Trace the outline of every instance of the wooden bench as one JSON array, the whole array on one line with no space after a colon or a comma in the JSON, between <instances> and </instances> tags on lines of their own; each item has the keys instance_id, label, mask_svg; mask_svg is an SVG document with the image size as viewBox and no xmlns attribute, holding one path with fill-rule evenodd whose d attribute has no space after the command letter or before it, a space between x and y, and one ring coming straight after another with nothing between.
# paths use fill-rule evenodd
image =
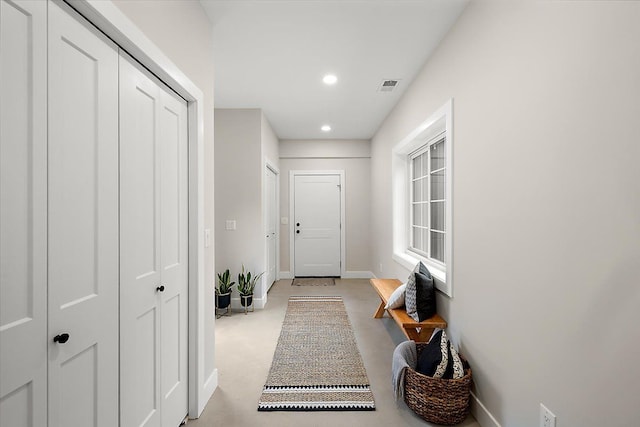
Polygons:
<instances>
[{"instance_id":1,"label":"wooden bench","mask_svg":"<svg viewBox=\"0 0 640 427\"><path fill-rule=\"evenodd\" d=\"M445 320L437 313L432 317L421 322L417 322L407 314L404 307L386 310L399 326L408 339L418 342L427 342L430 338L435 328L446 328L447 324ZM400 281L396 279L370 279L371 284L378 294L381 300L380 304L374 315L374 318L383 318L386 304L393 291L401 285Z\"/></svg>"}]
</instances>

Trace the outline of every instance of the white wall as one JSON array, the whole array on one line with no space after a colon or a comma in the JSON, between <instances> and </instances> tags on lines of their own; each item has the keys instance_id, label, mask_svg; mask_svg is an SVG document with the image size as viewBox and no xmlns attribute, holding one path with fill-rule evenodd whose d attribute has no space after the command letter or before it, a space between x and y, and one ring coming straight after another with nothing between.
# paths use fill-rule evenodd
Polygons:
<instances>
[{"instance_id":1,"label":"white wall","mask_svg":"<svg viewBox=\"0 0 640 427\"><path fill-rule=\"evenodd\" d=\"M204 229L213 229L214 217L214 202L213 143L214 139L213 124L213 112L214 108L213 97L213 33L212 26L199 2L171 0L152 2L141 0L114 0L113 3L203 92L205 163L204 204L205 208ZM215 369L214 350L215 346L213 293L214 267L214 249L212 244L204 253L205 285L204 318L207 322L203 334L205 345L204 359L205 367L204 378L211 378Z\"/></svg>"},{"instance_id":2,"label":"white wall","mask_svg":"<svg viewBox=\"0 0 640 427\"><path fill-rule=\"evenodd\" d=\"M274 167L278 168L278 139L260 109L215 109L215 155L216 243L216 265L219 273L229 267L235 282L242 265L254 275L266 270L263 203L264 191L264 166L265 158L269 159ZM262 308L266 302L266 291L264 283L259 283L254 291L256 308ZM236 230L226 230L226 220L236 220ZM234 305L240 302L234 286Z\"/></svg>"},{"instance_id":3,"label":"white wall","mask_svg":"<svg viewBox=\"0 0 640 427\"><path fill-rule=\"evenodd\" d=\"M254 274L263 264L262 229L261 207L262 201L261 183L262 177L261 158L261 111L257 109L236 110L224 109L215 109L215 153L216 163L215 167L216 181L215 191L216 205L216 265L219 273L229 268L236 282L242 264ZM225 230L226 220L236 221L236 230Z\"/></svg>"},{"instance_id":4,"label":"white wall","mask_svg":"<svg viewBox=\"0 0 640 427\"><path fill-rule=\"evenodd\" d=\"M280 216L289 216L289 173L293 170L345 170L345 182L343 188L345 192L346 204L345 208L346 222L345 230L346 236L346 271L350 277L369 277L371 269L370 260L370 196L371 190L370 181L370 141L366 140L280 140L280 147ZM285 277L291 275L289 238L290 234L289 225L280 225L280 270Z\"/></svg>"},{"instance_id":5,"label":"white wall","mask_svg":"<svg viewBox=\"0 0 640 427\"><path fill-rule=\"evenodd\" d=\"M372 140L372 265L385 264L375 275L404 278L409 272L392 261L391 148L449 98L453 98L453 146L454 298L439 298L440 308L449 321L449 333L472 363L476 395L502 426L537 427L540 401L557 414L557 426L629 426L638 424L637 405L640 394L640 371L637 360L640 349L640 201L638 160L640 156L640 2L509 2L479 1L469 6ZM483 426L493 425L485 412L475 411Z\"/></svg>"}]
</instances>

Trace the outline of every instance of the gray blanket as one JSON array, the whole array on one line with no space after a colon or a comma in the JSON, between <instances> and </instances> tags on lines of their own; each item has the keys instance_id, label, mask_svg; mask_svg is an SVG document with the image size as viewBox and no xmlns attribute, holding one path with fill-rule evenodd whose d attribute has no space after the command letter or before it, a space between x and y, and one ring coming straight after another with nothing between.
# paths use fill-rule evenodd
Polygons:
<instances>
[{"instance_id":1,"label":"gray blanket","mask_svg":"<svg viewBox=\"0 0 640 427\"><path fill-rule=\"evenodd\" d=\"M408 366L415 370L417 363L417 355L416 346L414 341L404 341L397 346L393 353L392 366L392 379L394 395L395 399L403 398L404 388L404 378L405 370Z\"/></svg>"}]
</instances>

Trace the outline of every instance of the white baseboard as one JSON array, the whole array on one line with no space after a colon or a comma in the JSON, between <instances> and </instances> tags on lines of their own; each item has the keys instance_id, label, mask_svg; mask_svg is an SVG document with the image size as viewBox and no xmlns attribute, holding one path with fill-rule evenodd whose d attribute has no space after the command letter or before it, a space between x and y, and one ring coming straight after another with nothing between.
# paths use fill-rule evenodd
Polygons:
<instances>
[{"instance_id":1,"label":"white baseboard","mask_svg":"<svg viewBox=\"0 0 640 427\"><path fill-rule=\"evenodd\" d=\"M344 279L368 279L373 278L375 277L372 272L368 271L346 271L342 277Z\"/></svg>"},{"instance_id":2,"label":"white baseboard","mask_svg":"<svg viewBox=\"0 0 640 427\"><path fill-rule=\"evenodd\" d=\"M279 279L292 279L294 278L291 272L289 271L280 271L278 275Z\"/></svg>"},{"instance_id":3,"label":"white baseboard","mask_svg":"<svg viewBox=\"0 0 640 427\"><path fill-rule=\"evenodd\" d=\"M473 392L471 392L471 400L470 411L478 423L483 427L502 427L495 418Z\"/></svg>"},{"instance_id":4,"label":"white baseboard","mask_svg":"<svg viewBox=\"0 0 640 427\"><path fill-rule=\"evenodd\" d=\"M266 294L261 298L254 298L253 304L256 309L262 309L265 307L267 300L267 296Z\"/></svg>"}]
</instances>

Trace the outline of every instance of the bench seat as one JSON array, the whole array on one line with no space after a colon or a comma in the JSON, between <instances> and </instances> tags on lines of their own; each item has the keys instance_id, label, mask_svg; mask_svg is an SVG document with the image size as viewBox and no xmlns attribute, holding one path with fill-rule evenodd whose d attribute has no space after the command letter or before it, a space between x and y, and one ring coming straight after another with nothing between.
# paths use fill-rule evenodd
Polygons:
<instances>
[{"instance_id":1,"label":"bench seat","mask_svg":"<svg viewBox=\"0 0 640 427\"><path fill-rule=\"evenodd\" d=\"M399 287L402 283L396 279L370 279L370 283L379 295L381 302L374 315L374 318L382 318L386 310L398 325L408 339L418 342L428 342L435 328L446 328L447 324L445 320L437 313L433 316L420 322L416 322L412 317L408 315L404 307L393 309L385 310L385 306L389 298L395 289Z\"/></svg>"}]
</instances>

